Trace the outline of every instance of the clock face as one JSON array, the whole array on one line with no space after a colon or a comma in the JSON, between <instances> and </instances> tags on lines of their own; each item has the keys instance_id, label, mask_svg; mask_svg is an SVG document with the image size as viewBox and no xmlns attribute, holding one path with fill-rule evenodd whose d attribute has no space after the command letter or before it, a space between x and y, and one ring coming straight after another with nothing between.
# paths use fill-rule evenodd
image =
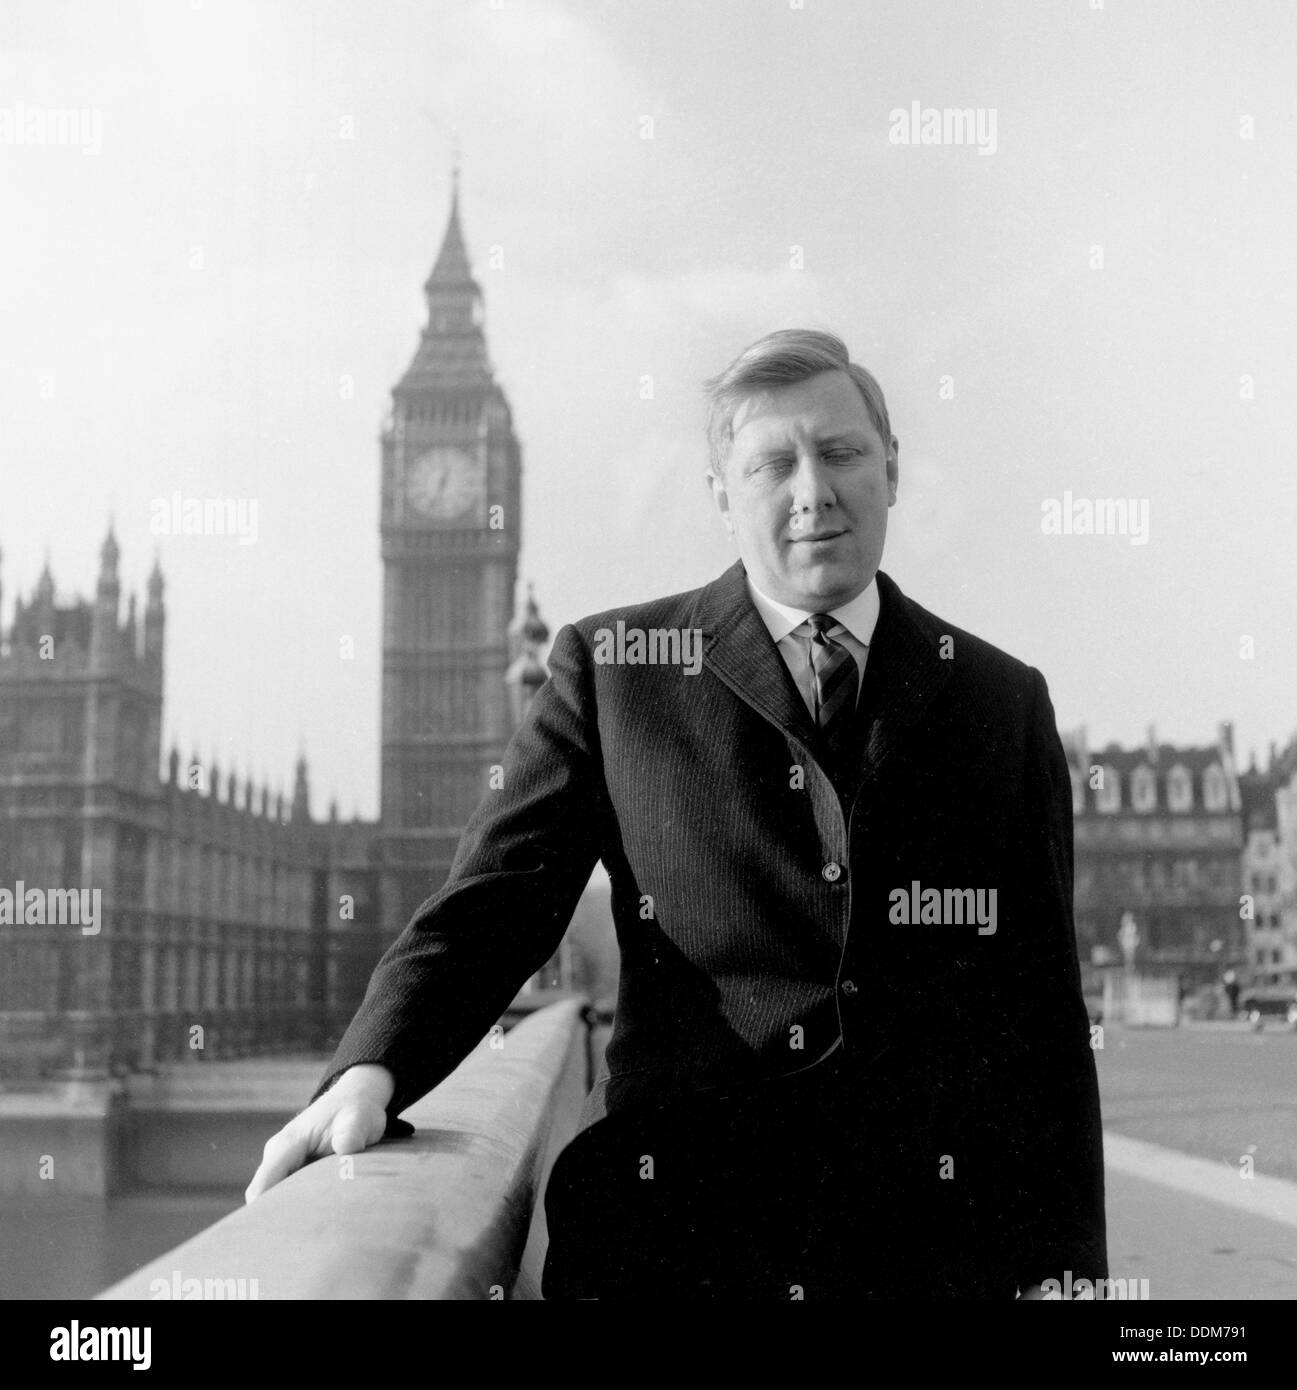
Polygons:
<instances>
[{"instance_id":1,"label":"clock face","mask_svg":"<svg viewBox=\"0 0 1297 1390\"><path fill-rule=\"evenodd\" d=\"M456 447L442 445L433 447L414 459L406 471L406 496L412 508L421 515L438 521L454 521L466 519L479 510L483 489L482 471L470 452Z\"/></svg>"}]
</instances>

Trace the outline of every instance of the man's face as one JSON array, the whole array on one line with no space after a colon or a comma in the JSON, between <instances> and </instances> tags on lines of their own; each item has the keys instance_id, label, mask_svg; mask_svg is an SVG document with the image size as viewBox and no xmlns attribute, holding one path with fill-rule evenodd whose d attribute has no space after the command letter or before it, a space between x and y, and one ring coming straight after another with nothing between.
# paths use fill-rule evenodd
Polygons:
<instances>
[{"instance_id":1,"label":"man's face","mask_svg":"<svg viewBox=\"0 0 1297 1390\"><path fill-rule=\"evenodd\" d=\"M707 474L715 501L735 537L741 559L756 586L771 598L803 611L829 611L851 600L870 584L882 558L888 509L895 501L898 472L896 442L881 440L859 391L845 372L829 371L795 384L763 391L742 402L733 418L733 443L722 474Z\"/></svg>"}]
</instances>

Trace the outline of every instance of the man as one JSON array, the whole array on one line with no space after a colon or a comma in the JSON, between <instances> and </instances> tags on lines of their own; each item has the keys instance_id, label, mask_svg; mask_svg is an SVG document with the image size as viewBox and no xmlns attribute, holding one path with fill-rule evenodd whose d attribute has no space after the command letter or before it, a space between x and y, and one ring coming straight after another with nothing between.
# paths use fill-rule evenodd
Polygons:
<instances>
[{"instance_id":1,"label":"man","mask_svg":"<svg viewBox=\"0 0 1297 1390\"><path fill-rule=\"evenodd\" d=\"M507 752L503 790L487 795L466 830L448 880L386 954L311 1106L270 1142L248 1199L310 1158L376 1143L400 1111L449 1074L557 946L596 859L609 869L622 966L614 1030L578 1136L556 1163L547 1198L551 1243L543 1285L547 1297L1037 1297L1043 1280L1107 1276L1097 1084L1073 936L1070 778L1040 673L919 608L878 568L898 481L898 451L880 386L831 334L786 330L759 340L709 385L710 488L740 560L705 588L582 620L557 634L545 685Z\"/></svg>"},{"instance_id":2,"label":"man","mask_svg":"<svg viewBox=\"0 0 1297 1390\"><path fill-rule=\"evenodd\" d=\"M1223 981L1231 1018L1236 1017L1238 1013L1238 1002L1241 989L1236 972L1232 969L1228 969L1223 976Z\"/></svg>"}]
</instances>

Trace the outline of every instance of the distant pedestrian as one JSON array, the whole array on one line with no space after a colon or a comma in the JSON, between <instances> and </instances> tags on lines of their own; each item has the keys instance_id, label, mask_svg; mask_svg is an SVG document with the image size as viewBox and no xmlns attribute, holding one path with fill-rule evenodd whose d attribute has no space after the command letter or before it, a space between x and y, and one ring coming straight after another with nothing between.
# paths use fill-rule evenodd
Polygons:
<instances>
[{"instance_id":1,"label":"distant pedestrian","mask_svg":"<svg viewBox=\"0 0 1297 1390\"><path fill-rule=\"evenodd\" d=\"M1231 1019L1237 1016L1240 987L1235 971L1231 969L1224 972L1223 981L1225 991L1228 1001Z\"/></svg>"}]
</instances>

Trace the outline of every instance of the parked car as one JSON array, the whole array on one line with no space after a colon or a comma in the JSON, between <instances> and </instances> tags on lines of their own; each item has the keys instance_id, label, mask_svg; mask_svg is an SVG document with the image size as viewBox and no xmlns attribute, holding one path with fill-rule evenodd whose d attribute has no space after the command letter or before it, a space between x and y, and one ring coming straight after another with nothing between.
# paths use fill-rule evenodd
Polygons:
<instances>
[{"instance_id":1,"label":"parked car","mask_svg":"<svg viewBox=\"0 0 1297 1390\"><path fill-rule=\"evenodd\" d=\"M1287 969L1258 975L1253 982L1240 993L1239 1012L1260 1032L1267 1020L1281 1020L1297 1031L1297 970Z\"/></svg>"}]
</instances>

